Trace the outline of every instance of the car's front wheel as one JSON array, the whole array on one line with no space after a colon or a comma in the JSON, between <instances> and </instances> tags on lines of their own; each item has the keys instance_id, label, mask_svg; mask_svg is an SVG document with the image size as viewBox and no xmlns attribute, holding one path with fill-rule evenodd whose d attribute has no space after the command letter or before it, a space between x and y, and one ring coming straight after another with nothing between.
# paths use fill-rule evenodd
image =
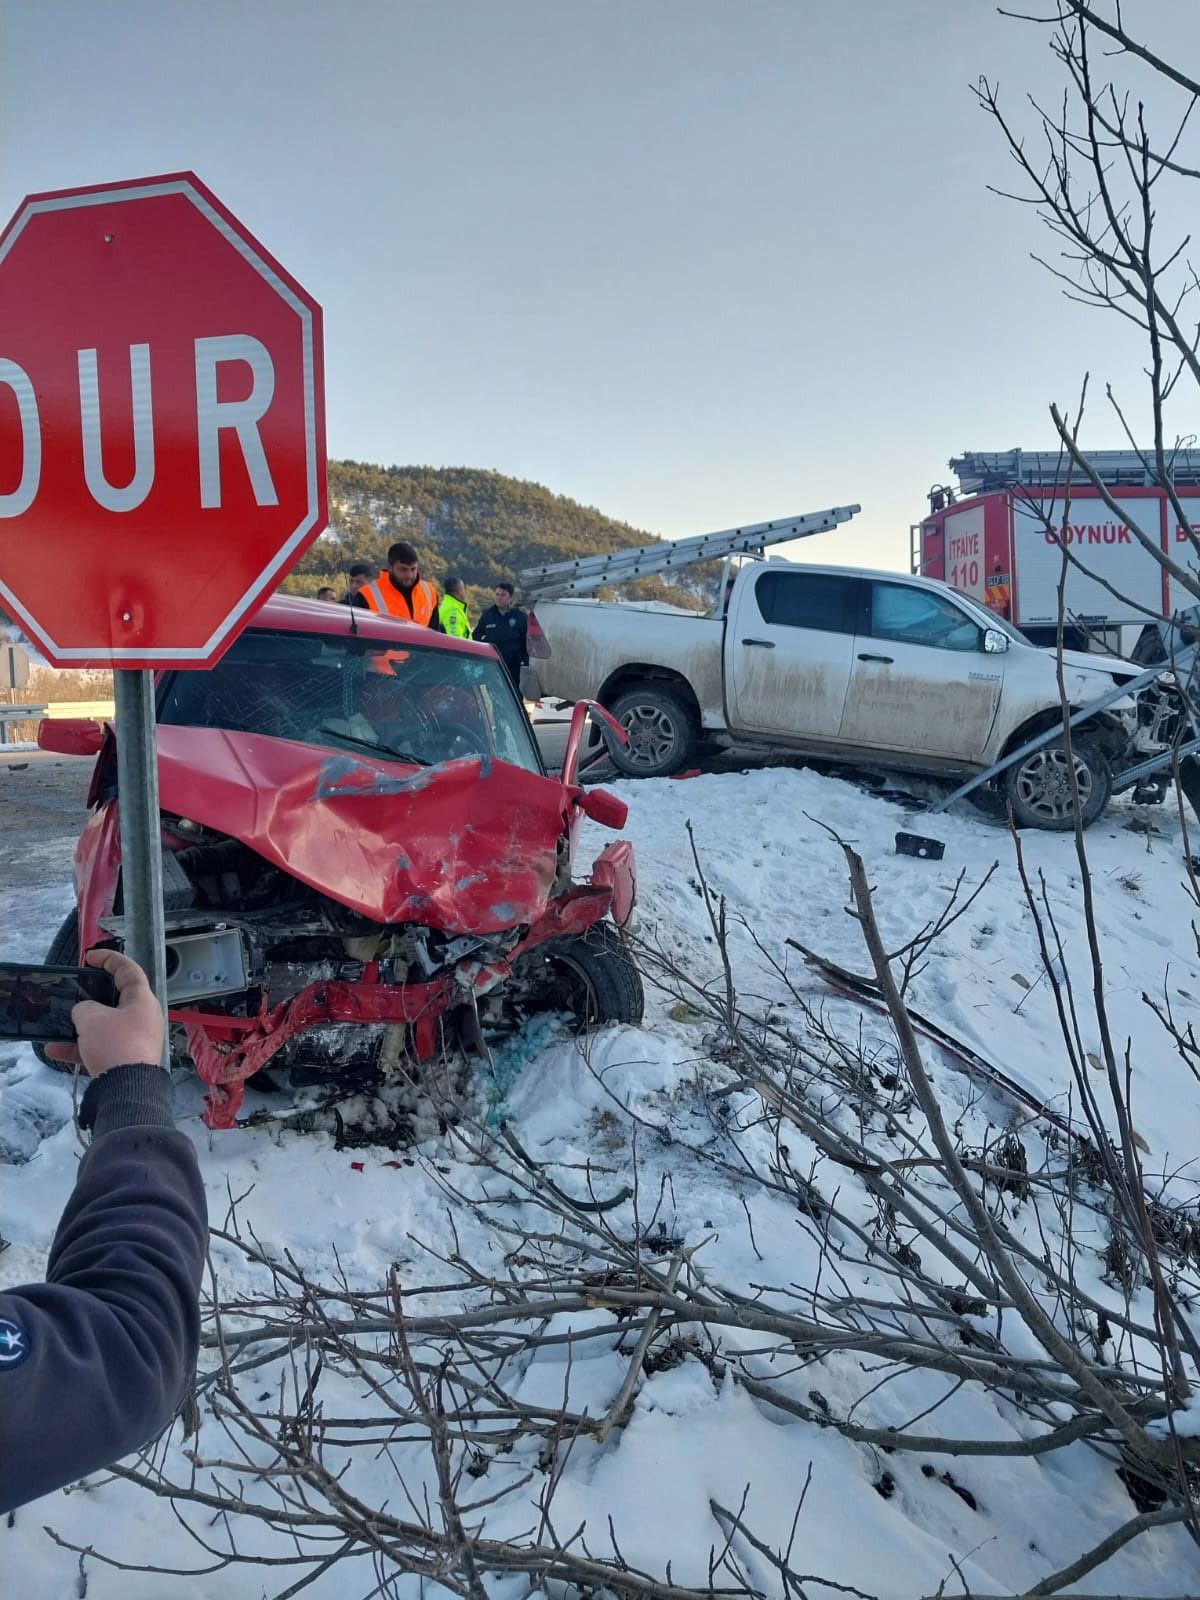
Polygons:
<instances>
[{"instance_id":1,"label":"car's front wheel","mask_svg":"<svg viewBox=\"0 0 1200 1600\"><path fill-rule=\"evenodd\" d=\"M1003 778L1004 792L1017 826L1064 832L1075 827L1077 792L1080 820L1085 829L1104 811L1112 791L1112 769L1100 748L1084 736L1072 735L1069 758L1064 739L1058 739L1035 750L1006 770Z\"/></svg>"},{"instance_id":2,"label":"car's front wheel","mask_svg":"<svg viewBox=\"0 0 1200 1600\"><path fill-rule=\"evenodd\" d=\"M1198 818L1200 818L1200 759L1194 756L1189 756L1179 760L1179 786Z\"/></svg>"},{"instance_id":3,"label":"car's front wheel","mask_svg":"<svg viewBox=\"0 0 1200 1600\"><path fill-rule=\"evenodd\" d=\"M79 965L79 940L77 911L72 909L61 925L50 946L45 958L45 965L73 967ZM31 1047L38 1060L53 1070L69 1074L75 1071L74 1063L55 1060L47 1055L43 1043L33 1043Z\"/></svg>"},{"instance_id":4,"label":"car's front wheel","mask_svg":"<svg viewBox=\"0 0 1200 1600\"><path fill-rule=\"evenodd\" d=\"M605 920L593 924L580 936L554 939L532 949L515 970L525 989L525 1007L531 1011L566 1011L575 1017L584 1029L614 1022L639 1025L644 1015L644 994L641 975L622 936L613 924Z\"/></svg>"}]
</instances>

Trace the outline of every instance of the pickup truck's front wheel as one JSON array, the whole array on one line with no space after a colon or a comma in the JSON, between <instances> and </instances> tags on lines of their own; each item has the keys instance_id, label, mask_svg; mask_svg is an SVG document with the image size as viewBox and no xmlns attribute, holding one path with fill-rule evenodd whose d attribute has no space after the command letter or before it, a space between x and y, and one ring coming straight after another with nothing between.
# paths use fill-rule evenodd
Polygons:
<instances>
[{"instance_id":1,"label":"pickup truck's front wheel","mask_svg":"<svg viewBox=\"0 0 1200 1600\"><path fill-rule=\"evenodd\" d=\"M1062 831L1075 828L1075 797L1065 743L1061 738L1034 751L1003 774L1004 791L1017 826ZM1110 766L1102 751L1084 736L1072 736L1071 753L1079 799L1082 826L1086 828L1100 816L1111 794L1112 778Z\"/></svg>"},{"instance_id":2,"label":"pickup truck's front wheel","mask_svg":"<svg viewBox=\"0 0 1200 1600\"><path fill-rule=\"evenodd\" d=\"M685 766L697 742L699 730L695 714L679 695L668 689L648 685L623 694L612 707L612 715L628 734L628 745L618 746L614 738L610 743L610 755L614 765L622 772L632 777L664 777L676 772Z\"/></svg>"}]
</instances>

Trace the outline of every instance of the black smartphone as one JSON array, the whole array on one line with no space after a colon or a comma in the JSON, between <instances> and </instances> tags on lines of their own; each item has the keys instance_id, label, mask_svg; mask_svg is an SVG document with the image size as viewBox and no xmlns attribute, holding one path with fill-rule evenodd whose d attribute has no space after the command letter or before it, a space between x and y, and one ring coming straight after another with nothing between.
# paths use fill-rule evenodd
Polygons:
<instances>
[{"instance_id":1,"label":"black smartphone","mask_svg":"<svg viewBox=\"0 0 1200 1600\"><path fill-rule=\"evenodd\" d=\"M28 1041L74 1043L77 1037L71 1019L72 1008L80 1001L92 1000L115 1007L118 997L115 984L107 970L93 968L32 966L18 963L0 963L0 1038Z\"/></svg>"}]
</instances>

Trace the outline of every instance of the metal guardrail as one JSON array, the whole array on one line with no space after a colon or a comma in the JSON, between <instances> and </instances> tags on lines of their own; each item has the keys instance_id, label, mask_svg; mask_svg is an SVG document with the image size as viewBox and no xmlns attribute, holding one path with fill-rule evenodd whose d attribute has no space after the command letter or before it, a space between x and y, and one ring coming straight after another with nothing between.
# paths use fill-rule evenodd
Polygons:
<instances>
[{"instance_id":1,"label":"metal guardrail","mask_svg":"<svg viewBox=\"0 0 1200 1600\"><path fill-rule=\"evenodd\" d=\"M943 797L925 808L929 815L944 811L952 804L1020 761L1037 749L1063 737L1063 724L1058 722L1045 732L1031 739ZM1120 699L1134 695L1165 674L1174 670L1172 663L1165 663L1148 669L1073 713L1068 720L1067 726L1073 728Z\"/></svg>"},{"instance_id":2,"label":"metal guardrail","mask_svg":"<svg viewBox=\"0 0 1200 1600\"><path fill-rule=\"evenodd\" d=\"M112 699L104 700L50 702L45 709L44 714L48 719L89 718L100 721L114 720L115 714L115 703Z\"/></svg>"},{"instance_id":3,"label":"metal guardrail","mask_svg":"<svg viewBox=\"0 0 1200 1600\"><path fill-rule=\"evenodd\" d=\"M9 743L8 730L10 723L14 723L39 720L45 716L47 708L43 705L2 705L0 709L0 746L5 746Z\"/></svg>"},{"instance_id":4,"label":"metal guardrail","mask_svg":"<svg viewBox=\"0 0 1200 1600\"><path fill-rule=\"evenodd\" d=\"M113 719L115 714L114 700L76 701L0 705L0 747L9 744L9 724L35 722L46 719L87 718L98 721L108 721Z\"/></svg>"},{"instance_id":5,"label":"metal guardrail","mask_svg":"<svg viewBox=\"0 0 1200 1600\"><path fill-rule=\"evenodd\" d=\"M68 701L32 704L21 703L10 705L0 705L0 721L7 722L49 719L88 718L100 721L113 720L115 713L114 703L111 699L90 701Z\"/></svg>"},{"instance_id":6,"label":"metal guardrail","mask_svg":"<svg viewBox=\"0 0 1200 1600\"><path fill-rule=\"evenodd\" d=\"M1146 779L1186 758L1200 753L1200 738L1194 738L1176 747L1150 757L1133 767L1126 769L1113 779L1112 793L1121 793Z\"/></svg>"},{"instance_id":7,"label":"metal guardrail","mask_svg":"<svg viewBox=\"0 0 1200 1600\"><path fill-rule=\"evenodd\" d=\"M1192 648L1170 660L1151 667L1073 713L1067 721L1067 727L1074 728L1097 712L1127 696L1134 697L1156 680L1170 674L1181 684L1186 684L1195 664L1196 650ZM1112 792L1119 793L1176 763L1180 758L1200 755L1200 714L1190 696L1185 692L1184 699L1190 717L1192 738L1180 745L1151 756L1114 777ZM1025 758L1029 754L1063 736L1063 724L1059 722L924 809L929 814L944 812L950 805Z\"/></svg>"}]
</instances>

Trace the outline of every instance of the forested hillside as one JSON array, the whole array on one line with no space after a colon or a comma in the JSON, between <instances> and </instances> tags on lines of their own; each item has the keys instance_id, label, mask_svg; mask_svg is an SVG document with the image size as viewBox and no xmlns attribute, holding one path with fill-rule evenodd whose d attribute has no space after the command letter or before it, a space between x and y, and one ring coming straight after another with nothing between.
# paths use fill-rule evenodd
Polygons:
<instances>
[{"instance_id":1,"label":"forested hillside","mask_svg":"<svg viewBox=\"0 0 1200 1600\"><path fill-rule=\"evenodd\" d=\"M493 472L468 468L386 467L352 461L329 462L330 531L304 555L282 587L292 592L314 594L319 586L330 583L342 594L349 566L357 560L385 566L388 545L403 538L417 546L424 573L441 586L448 574L462 577L469 587L472 613L490 601L490 587L501 578L516 582L519 571L537 564L566 560L652 541L654 536L537 485ZM641 580L624 591L641 599L660 599L692 608L703 604L704 575L692 570L671 586L657 579Z\"/></svg>"},{"instance_id":2,"label":"forested hillside","mask_svg":"<svg viewBox=\"0 0 1200 1600\"><path fill-rule=\"evenodd\" d=\"M448 575L461 576L468 586L468 605L473 619L492 601L491 588L501 578L519 583L518 573L526 568L651 542L655 535L614 519L541 486L493 472L468 468L386 467L352 461L331 461L328 468L330 529L304 555L280 586L287 592L314 596L320 587L331 584L342 597L351 563L362 560L383 568L389 544L403 538L417 546L424 572L441 590ZM638 580L619 590L622 598L661 601L693 609L708 609L717 591L720 564L687 569L668 582L655 577Z\"/></svg>"}]
</instances>

